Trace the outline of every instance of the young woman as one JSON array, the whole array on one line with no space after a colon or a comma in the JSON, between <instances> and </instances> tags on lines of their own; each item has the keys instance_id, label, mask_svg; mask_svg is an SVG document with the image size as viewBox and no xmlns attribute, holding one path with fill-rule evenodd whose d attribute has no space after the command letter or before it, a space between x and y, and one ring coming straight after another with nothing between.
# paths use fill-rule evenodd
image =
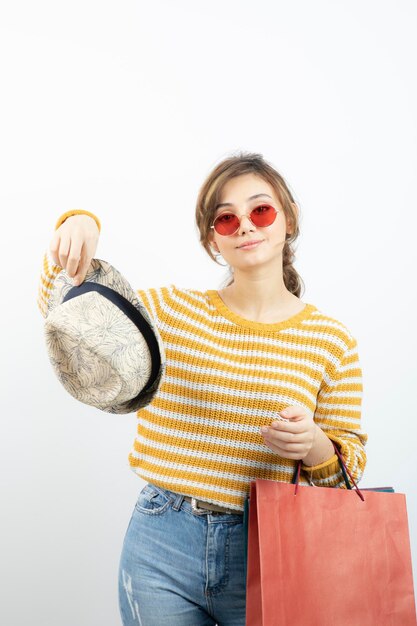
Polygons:
<instances>
[{"instance_id":1,"label":"young woman","mask_svg":"<svg viewBox=\"0 0 417 626\"><path fill-rule=\"evenodd\" d=\"M362 380L356 341L344 324L301 300L301 280L292 264L294 256L292 245L299 233L299 211L284 179L261 155L244 153L224 159L208 176L199 193L195 215L202 245L213 260L222 257L230 269L230 277L223 289L202 291L168 286L137 291L158 326L166 352L166 369L163 383L150 405L138 411L137 433L129 459L132 470L146 482L137 499L124 540L119 569L119 602L124 626L245 626L245 540L242 515L251 480L258 478L290 482L297 462L302 459L301 485L345 487L332 442L339 447L354 478L360 481L366 462L364 447L368 436L360 428ZM44 315L50 282L63 267L80 284L95 253L100 229L99 219L87 211L75 210L61 215L45 261L38 303Z\"/></svg>"}]
</instances>

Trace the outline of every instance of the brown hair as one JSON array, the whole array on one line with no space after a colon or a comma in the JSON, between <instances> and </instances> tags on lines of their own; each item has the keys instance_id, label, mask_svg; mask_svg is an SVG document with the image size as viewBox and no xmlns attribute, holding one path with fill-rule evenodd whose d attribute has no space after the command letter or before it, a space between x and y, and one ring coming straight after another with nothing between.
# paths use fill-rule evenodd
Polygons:
<instances>
[{"instance_id":1,"label":"brown hair","mask_svg":"<svg viewBox=\"0 0 417 626\"><path fill-rule=\"evenodd\" d=\"M284 179L271 164L266 161L261 154L245 152L241 152L235 156L231 156L223 160L213 169L204 182L199 193L196 206L196 221L200 236L200 241L211 259L220 264L211 249L209 236L217 205L220 201L221 193L226 183L231 179L244 174L251 173L258 175L271 185L281 204L286 218L292 226L292 234L286 234L286 240L283 250L283 278L286 289L299 298L304 285L302 280L292 264L295 256L292 246L299 234L299 219L291 203L296 203ZM232 271L228 277L227 286L234 282Z\"/></svg>"}]
</instances>

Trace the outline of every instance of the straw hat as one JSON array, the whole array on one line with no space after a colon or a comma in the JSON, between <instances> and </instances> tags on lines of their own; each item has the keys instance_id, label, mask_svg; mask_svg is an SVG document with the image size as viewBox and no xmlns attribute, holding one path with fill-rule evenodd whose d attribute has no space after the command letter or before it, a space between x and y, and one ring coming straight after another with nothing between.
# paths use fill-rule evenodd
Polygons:
<instances>
[{"instance_id":1,"label":"straw hat","mask_svg":"<svg viewBox=\"0 0 417 626\"><path fill-rule=\"evenodd\" d=\"M130 413L149 404L159 388L165 368L165 354L162 341L152 319L125 278L110 263L93 258L83 283L76 288L65 270L61 271L53 282L44 328L48 355L57 376L67 391L79 401L110 413Z\"/></svg>"}]
</instances>

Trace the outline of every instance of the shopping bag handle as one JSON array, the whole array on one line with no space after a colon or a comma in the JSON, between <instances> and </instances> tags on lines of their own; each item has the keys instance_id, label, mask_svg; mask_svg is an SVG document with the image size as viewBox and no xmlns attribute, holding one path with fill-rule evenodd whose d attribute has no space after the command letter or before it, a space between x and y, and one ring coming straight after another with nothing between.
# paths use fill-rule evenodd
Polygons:
<instances>
[{"instance_id":1,"label":"shopping bag handle","mask_svg":"<svg viewBox=\"0 0 417 626\"><path fill-rule=\"evenodd\" d=\"M334 441L332 441L333 446L336 454L338 458L339 463L347 489L353 489L353 488L349 481L348 474L356 490L357 495L364 501L363 495L359 489L352 475L345 462L343 457ZM294 496L297 493L301 470L302 460L299 460L296 467L291 483L295 485Z\"/></svg>"}]
</instances>

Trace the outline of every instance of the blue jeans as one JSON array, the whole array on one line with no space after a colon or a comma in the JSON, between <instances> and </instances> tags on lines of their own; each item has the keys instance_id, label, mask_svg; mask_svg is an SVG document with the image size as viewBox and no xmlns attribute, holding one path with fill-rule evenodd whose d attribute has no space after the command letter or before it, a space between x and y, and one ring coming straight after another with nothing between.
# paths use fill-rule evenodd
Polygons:
<instances>
[{"instance_id":1,"label":"blue jeans","mask_svg":"<svg viewBox=\"0 0 417 626\"><path fill-rule=\"evenodd\" d=\"M149 483L141 491L133 511L124 539L119 568L119 604L123 626L245 626L246 582L245 534L242 514L205 513L201 515L192 511L191 504L180 495Z\"/></svg>"}]
</instances>

